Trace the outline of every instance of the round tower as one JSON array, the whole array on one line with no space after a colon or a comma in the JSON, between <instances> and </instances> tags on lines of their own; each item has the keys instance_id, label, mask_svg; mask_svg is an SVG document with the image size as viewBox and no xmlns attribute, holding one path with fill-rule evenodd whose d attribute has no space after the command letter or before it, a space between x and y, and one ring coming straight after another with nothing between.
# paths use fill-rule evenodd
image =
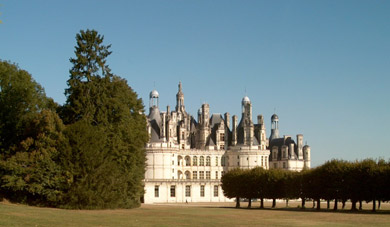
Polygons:
<instances>
[{"instance_id":1,"label":"round tower","mask_svg":"<svg viewBox=\"0 0 390 227\"><path fill-rule=\"evenodd\" d=\"M159 94L157 90L152 90L150 93L149 97L150 97L149 103L149 107L151 108L156 107L158 108L159 104Z\"/></svg>"},{"instance_id":2,"label":"round tower","mask_svg":"<svg viewBox=\"0 0 390 227\"><path fill-rule=\"evenodd\" d=\"M273 114L271 118L271 129L270 142L273 139L279 138L279 129L278 131L279 125L279 119L277 115L275 114Z\"/></svg>"},{"instance_id":3,"label":"round tower","mask_svg":"<svg viewBox=\"0 0 390 227\"><path fill-rule=\"evenodd\" d=\"M304 162L304 168L305 168L309 169L311 166L310 162L311 158L311 156L310 158L311 149L309 145L305 145L303 148Z\"/></svg>"}]
</instances>

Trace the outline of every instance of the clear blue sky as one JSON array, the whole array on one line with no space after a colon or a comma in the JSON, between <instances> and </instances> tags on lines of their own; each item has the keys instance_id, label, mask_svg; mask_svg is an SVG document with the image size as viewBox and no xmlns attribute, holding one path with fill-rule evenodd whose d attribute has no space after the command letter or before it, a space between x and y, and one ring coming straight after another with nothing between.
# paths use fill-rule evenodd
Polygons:
<instances>
[{"instance_id":1,"label":"clear blue sky","mask_svg":"<svg viewBox=\"0 0 390 227\"><path fill-rule=\"evenodd\" d=\"M270 118L275 108L280 120L280 134L288 135L304 134L304 140L312 147L312 165L316 166L334 158L350 160L366 158L390 158L390 41L390 1L181 1L86 1L0 1L0 59L14 62L27 71L45 88L47 94L60 104L65 102L64 90L71 66L68 59L74 56L75 36L82 29L94 29L105 36L105 44L112 44L112 54L108 59L112 72L126 79L148 107L148 94L154 87L160 92L160 108L164 110L166 105L175 106L175 96L178 82L182 81L187 111L194 115L204 101L210 104L211 112L240 114L241 98L247 93L253 104L253 119L260 113L265 117L268 136L270 132Z\"/></svg>"}]
</instances>

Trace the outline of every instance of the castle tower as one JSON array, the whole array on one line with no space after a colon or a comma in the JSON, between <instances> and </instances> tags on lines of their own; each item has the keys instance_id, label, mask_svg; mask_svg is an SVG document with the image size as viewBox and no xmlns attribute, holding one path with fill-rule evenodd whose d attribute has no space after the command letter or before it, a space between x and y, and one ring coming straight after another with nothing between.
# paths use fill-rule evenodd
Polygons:
<instances>
[{"instance_id":1,"label":"castle tower","mask_svg":"<svg viewBox=\"0 0 390 227\"><path fill-rule=\"evenodd\" d=\"M149 104L150 109L154 107L157 107L158 109L159 103L159 92L158 94L157 90L153 90L152 92L151 90L149 97L150 97Z\"/></svg>"},{"instance_id":2,"label":"castle tower","mask_svg":"<svg viewBox=\"0 0 390 227\"><path fill-rule=\"evenodd\" d=\"M232 146L235 146L237 143L237 131L238 117L235 115L233 115L232 120Z\"/></svg>"},{"instance_id":3,"label":"castle tower","mask_svg":"<svg viewBox=\"0 0 390 227\"><path fill-rule=\"evenodd\" d=\"M303 148L303 153L304 163L304 167L305 169L309 169L311 167L310 162L311 158L310 156L311 150L309 145L305 145Z\"/></svg>"},{"instance_id":4,"label":"castle tower","mask_svg":"<svg viewBox=\"0 0 390 227\"><path fill-rule=\"evenodd\" d=\"M270 138L269 140L271 141L273 139L279 138L279 120L277 115L275 114L273 114L271 118L271 133Z\"/></svg>"},{"instance_id":5,"label":"castle tower","mask_svg":"<svg viewBox=\"0 0 390 227\"><path fill-rule=\"evenodd\" d=\"M301 160L303 159L303 136L302 134L298 134L297 137L297 145L298 155L298 159Z\"/></svg>"},{"instance_id":6,"label":"castle tower","mask_svg":"<svg viewBox=\"0 0 390 227\"><path fill-rule=\"evenodd\" d=\"M254 130L254 126L252 120L252 106L250 100L246 95L242 100L242 116L241 123L240 123L243 128L244 135L243 136L243 141L245 145L252 145L253 143Z\"/></svg>"},{"instance_id":7,"label":"castle tower","mask_svg":"<svg viewBox=\"0 0 390 227\"><path fill-rule=\"evenodd\" d=\"M199 149L204 149L206 145L207 140L210 134L209 115L209 104L203 104L201 108L201 111L198 111L199 117L200 115L199 128L199 134L198 138L197 147Z\"/></svg>"},{"instance_id":8,"label":"castle tower","mask_svg":"<svg viewBox=\"0 0 390 227\"><path fill-rule=\"evenodd\" d=\"M177 112L181 112L183 113L185 112L184 101L184 95L182 91L182 85L180 81L178 87L178 92L176 96L177 100L176 109Z\"/></svg>"},{"instance_id":9,"label":"castle tower","mask_svg":"<svg viewBox=\"0 0 390 227\"><path fill-rule=\"evenodd\" d=\"M266 130L264 122L264 117L262 115L258 115L258 123L260 126L260 131L259 135L260 134L258 139L260 143L261 149L264 150L266 149Z\"/></svg>"}]
</instances>

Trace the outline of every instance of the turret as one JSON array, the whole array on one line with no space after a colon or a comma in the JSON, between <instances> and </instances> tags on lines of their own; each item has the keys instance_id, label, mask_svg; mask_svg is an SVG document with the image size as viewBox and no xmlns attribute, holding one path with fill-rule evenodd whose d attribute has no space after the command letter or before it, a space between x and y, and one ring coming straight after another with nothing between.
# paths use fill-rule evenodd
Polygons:
<instances>
[{"instance_id":1,"label":"turret","mask_svg":"<svg viewBox=\"0 0 390 227\"><path fill-rule=\"evenodd\" d=\"M271 118L271 133L269 141L270 139L270 141L274 139L279 138L279 129L278 131L279 125L279 120L277 115L275 114L273 114Z\"/></svg>"},{"instance_id":2,"label":"turret","mask_svg":"<svg viewBox=\"0 0 390 227\"><path fill-rule=\"evenodd\" d=\"M177 100L176 109L177 112L181 112L183 113L185 112L184 101L184 95L182 91L182 85L180 81L178 87L178 92L176 96Z\"/></svg>"},{"instance_id":3,"label":"turret","mask_svg":"<svg viewBox=\"0 0 390 227\"><path fill-rule=\"evenodd\" d=\"M237 131L238 117L235 115L233 115L232 120L232 146L235 146L237 143Z\"/></svg>"},{"instance_id":4,"label":"turret","mask_svg":"<svg viewBox=\"0 0 390 227\"><path fill-rule=\"evenodd\" d=\"M159 104L159 92L158 94L157 90L152 90L154 91L151 91L149 96L150 98L149 102L150 112L152 108L158 108Z\"/></svg>"},{"instance_id":5,"label":"turret","mask_svg":"<svg viewBox=\"0 0 390 227\"><path fill-rule=\"evenodd\" d=\"M303 136L302 134L298 134L297 137L297 145L298 155L298 159L301 160L303 159Z\"/></svg>"},{"instance_id":6,"label":"turret","mask_svg":"<svg viewBox=\"0 0 390 227\"><path fill-rule=\"evenodd\" d=\"M310 156L311 150L309 145L305 145L303 148L303 152L304 164L304 168L308 169L311 168L311 163L310 165L311 158Z\"/></svg>"}]
</instances>

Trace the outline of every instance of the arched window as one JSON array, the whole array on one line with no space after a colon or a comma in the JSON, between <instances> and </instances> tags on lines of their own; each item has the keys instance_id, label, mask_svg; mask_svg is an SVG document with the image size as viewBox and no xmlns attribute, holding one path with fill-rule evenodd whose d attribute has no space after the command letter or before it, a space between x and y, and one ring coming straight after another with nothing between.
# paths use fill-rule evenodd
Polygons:
<instances>
[{"instance_id":1,"label":"arched window","mask_svg":"<svg viewBox=\"0 0 390 227\"><path fill-rule=\"evenodd\" d=\"M206 166L210 166L211 164L211 160L210 156L207 156L206 159Z\"/></svg>"},{"instance_id":2,"label":"arched window","mask_svg":"<svg viewBox=\"0 0 390 227\"><path fill-rule=\"evenodd\" d=\"M198 165L197 160L197 156L194 156L193 159L193 166L197 166Z\"/></svg>"},{"instance_id":3,"label":"arched window","mask_svg":"<svg viewBox=\"0 0 390 227\"><path fill-rule=\"evenodd\" d=\"M178 179L183 179L183 175L181 171L179 169L178 174Z\"/></svg>"},{"instance_id":4,"label":"arched window","mask_svg":"<svg viewBox=\"0 0 390 227\"><path fill-rule=\"evenodd\" d=\"M185 158L185 162L186 166L191 166L191 160L189 156L186 156Z\"/></svg>"},{"instance_id":5,"label":"arched window","mask_svg":"<svg viewBox=\"0 0 390 227\"><path fill-rule=\"evenodd\" d=\"M181 166L182 162L182 156L179 155L178 158L178 164L176 165Z\"/></svg>"},{"instance_id":6,"label":"arched window","mask_svg":"<svg viewBox=\"0 0 390 227\"><path fill-rule=\"evenodd\" d=\"M185 174L185 179L191 179L191 175L189 171L186 171Z\"/></svg>"},{"instance_id":7,"label":"arched window","mask_svg":"<svg viewBox=\"0 0 390 227\"><path fill-rule=\"evenodd\" d=\"M202 156L200 156L199 164L200 166L204 166L204 157Z\"/></svg>"}]
</instances>

